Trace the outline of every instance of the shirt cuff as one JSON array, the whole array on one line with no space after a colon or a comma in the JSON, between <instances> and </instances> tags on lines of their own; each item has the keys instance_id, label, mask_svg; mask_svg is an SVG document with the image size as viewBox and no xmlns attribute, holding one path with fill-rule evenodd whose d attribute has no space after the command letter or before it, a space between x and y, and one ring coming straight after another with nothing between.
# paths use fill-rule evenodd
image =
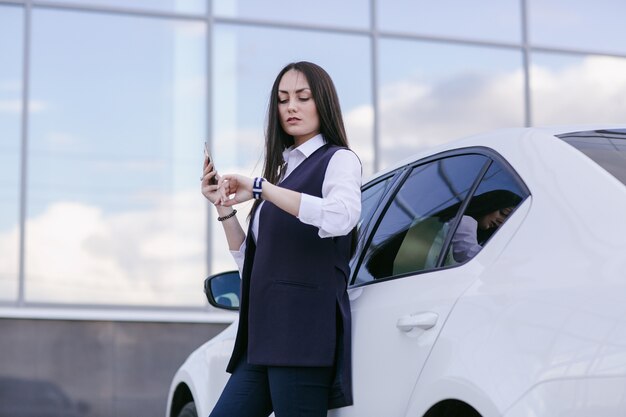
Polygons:
<instances>
[{"instance_id":1,"label":"shirt cuff","mask_svg":"<svg viewBox=\"0 0 626 417\"><path fill-rule=\"evenodd\" d=\"M239 270L241 276L243 270L243 266L245 258L246 242L245 238L239 249L240 250L235 251L231 250L230 252Z\"/></svg>"},{"instance_id":2,"label":"shirt cuff","mask_svg":"<svg viewBox=\"0 0 626 417\"><path fill-rule=\"evenodd\" d=\"M298 216L299 220L304 223L318 227L321 227L322 211L322 198L317 197L302 193Z\"/></svg>"}]
</instances>

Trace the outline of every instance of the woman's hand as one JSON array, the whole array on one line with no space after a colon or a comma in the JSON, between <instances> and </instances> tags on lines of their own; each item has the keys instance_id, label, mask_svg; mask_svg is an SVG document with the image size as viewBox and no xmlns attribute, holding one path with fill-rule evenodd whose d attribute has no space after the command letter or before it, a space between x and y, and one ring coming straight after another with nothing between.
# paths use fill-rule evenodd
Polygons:
<instances>
[{"instance_id":1,"label":"woman's hand","mask_svg":"<svg viewBox=\"0 0 626 417\"><path fill-rule=\"evenodd\" d=\"M213 177L219 184L220 177L217 173L213 166L212 162L207 164L207 159L205 158L204 168L203 173L201 185L201 192L211 203L218 206L221 202L220 198L221 196L218 185L211 185L210 182Z\"/></svg>"},{"instance_id":2,"label":"woman's hand","mask_svg":"<svg viewBox=\"0 0 626 417\"><path fill-rule=\"evenodd\" d=\"M220 195L220 204L228 207L253 199L252 191L253 185L253 179L242 175L234 174L229 174L219 178L218 184Z\"/></svg>"},{"instance_id":3,"label":"woman's hand","mask_svg":"<svg viewBox=\"0 0 626 417\"><path fill-rule=\"evenodd\" d=\"M232 216L234 209L222 206L222 198L223 190L220 190L221 177L217 173L212 163L208 163L207 159L205 158L201 187L201 192L211 203L215 205L219 217L228 216L229 220L221 222L225 233L228 246L231 251L239 251L246 237L245 233L236 217ZM216 180L214 184L210 184L214 178Z\"/></svg>"}]
</instances>

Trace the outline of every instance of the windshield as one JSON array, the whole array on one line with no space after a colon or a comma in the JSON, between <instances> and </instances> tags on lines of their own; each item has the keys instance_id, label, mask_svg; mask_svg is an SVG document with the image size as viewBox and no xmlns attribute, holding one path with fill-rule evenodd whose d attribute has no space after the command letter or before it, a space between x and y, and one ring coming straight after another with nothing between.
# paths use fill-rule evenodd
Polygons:
<instances>
[{"instance_id":1,"label":"windshield","mask_svg":"<svg viewBox=\"0 0 626 417\"><path fill-rule=\"evenodd\" d=\"M626 129L616 129L614 130L603 130L579 132L575 132L559 135L558 137L582 152L626 185Z\"/></svg>"}]
</instances>

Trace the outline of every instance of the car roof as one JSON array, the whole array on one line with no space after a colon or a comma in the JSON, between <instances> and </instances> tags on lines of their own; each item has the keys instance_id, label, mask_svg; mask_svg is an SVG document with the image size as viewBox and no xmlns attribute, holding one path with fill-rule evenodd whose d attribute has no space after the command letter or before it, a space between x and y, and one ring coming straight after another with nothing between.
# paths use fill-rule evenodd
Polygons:
<instances>
[{"instance_id":1,"label":"car roof","mask_svg":"<svg viewBox=\"0 0 626 417\"><path fill-rule=\"evenodd\" d=\"M406 158L399 161L369 177L364 183L369 182L386 174L406 165L411 164L421 159L444 152L456 149L479 146L492 148L497 151L515 147L525 146L524 142L532 142L536 144L546 140L557 139L555 136L570 133L601 130L626 129L626 125L568 125L508 128L494 130L463 137L432 147L424 149Z\"/></svg>"}]
</instances>

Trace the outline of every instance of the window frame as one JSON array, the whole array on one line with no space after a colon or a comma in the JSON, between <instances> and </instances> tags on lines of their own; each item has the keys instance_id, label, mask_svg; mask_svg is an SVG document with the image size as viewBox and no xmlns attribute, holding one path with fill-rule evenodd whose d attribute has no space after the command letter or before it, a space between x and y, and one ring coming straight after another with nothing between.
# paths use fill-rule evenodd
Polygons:
<instances>
[{"instance_id":1,"label":"window frame","mask_svg":"<svg viewBox=\"0 0 626 417\"><path fill-rule=\"evenodd\" d=\"M398 178L390 183L379 206L373 213L362 235L360 235L356 253L351 262L351 273L349 288L355 288L381 282L454 268L464 265L468 261L452 265L441 266L448 251L455 231L468 204L491 166L496 162L500 164L503 170L509 174L525 195L520 205L532 194L520 176L502 155L493 149L482 146L471 146L444 151L431 155L397 168L395 172ZM357 274L362 265L369 246L392 202L414 169L420 166L444 159L465 155L476 155L485 156L487 160L477 175L451 224L450 230L446 236L435 268L390 276L385 278L375 279L366 282L356 283ZM363 187L374 186L369 183ZM376 183L381 179L375 179Z\"/></svg>"},{"instance_id":2,"label":"window frame","mask_svg":"<svg viewBox=\"0 0 626 417\"><path fill-rule=\"evenodd\" d=\"M395 188L397 183L402 177L405 167L399 168L401 169L394 170L389 173L374 179L370 181L361 187L361 193L368 190L385 181L390 180L388 184L386 185L380 198L378 206L374 208L369 218L362 222L357 239L357 245L355 253L351 261L351 267L354 260L360 257L360 251L363 245L364 240L363 236L367 236L372 226L372 220L377 217L381 207L387 205L387 201L391 193Z\"/></svg>"}]
</instances>

